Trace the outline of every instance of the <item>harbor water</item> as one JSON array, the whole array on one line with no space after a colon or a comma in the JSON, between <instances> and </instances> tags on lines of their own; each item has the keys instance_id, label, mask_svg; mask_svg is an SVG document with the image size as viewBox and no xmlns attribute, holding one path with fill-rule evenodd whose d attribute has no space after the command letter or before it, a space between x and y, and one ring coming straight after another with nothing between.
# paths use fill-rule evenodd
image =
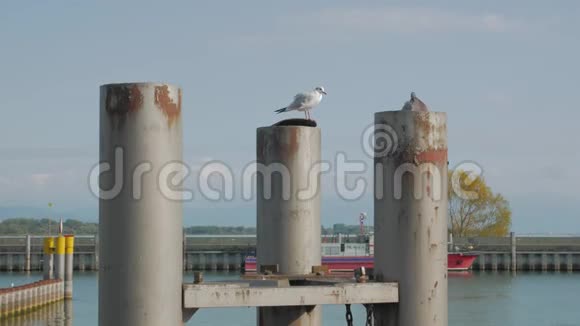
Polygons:
<instances>
[{"instance_id":1,"label":"harbor water","mask_svg":"<svg viewBox=\"0 0 580 326\"><path fill-rule=\"evenodd\" d=\"M449 326L580 326L580 273L519 273L515 275L505 272L468 272L464 273L449 273ZM61 305L44 312L38 312L28 316L0 321L0 325L38 326L77 325L97 325L97 308L98 279L96 272L76 272L74 279L74 294L72 314ZM256 325L256 308L230 308L228 309L204 309L197 312L187 325L227 325L252 326ZM31 282L42 278L42 273L0 273L0 287L7 287ZM345 325L345 306L325 306L323 310L324 325L330 326ZM229 272L207 272L203 274L206 281L231 280L239 277L239 273ZM364 325L365 311L361 306L355 304L352 308L355 325ZM189 282L193 280L193 273L186 273L184 279Z\"/></svg>"}]
</instances>

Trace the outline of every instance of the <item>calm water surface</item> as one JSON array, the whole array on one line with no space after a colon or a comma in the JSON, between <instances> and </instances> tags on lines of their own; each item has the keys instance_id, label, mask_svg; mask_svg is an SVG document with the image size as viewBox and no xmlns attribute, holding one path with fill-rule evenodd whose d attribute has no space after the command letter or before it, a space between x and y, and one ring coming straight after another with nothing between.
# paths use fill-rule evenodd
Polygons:
<instances>
[{"instance_id":1,"label":"calm water surface","mask_svg":"<svg viewBox=\"0 0 580 326\"><path fill-rule=\"evenodd\" d=\"M516 277L508 273L474 273L465 273L451 274L449 280L449 326L509 326L580 326L580 274L558 273L518 273ZM76 272L74 282L74 299L72 303L72 313L63 313L71 308L64 305L54 306L51 310L41 311L29 316L0 322L0 325L38 326L45 325L97 325L97 274L93 272ZM226 325L255 326L255 308L232 308L230 309L204 309L197 312L187 325ZM16 285L38 280L42 277L42 273L0 273L0 287L8 287L12 282ZM346 325L344 317L344 306L325 306L323 312L324 326ZM236 278L238 273L204 273L206 280L223 280ZM361 306L353 306L353 312L355 325L364 325L365 312ZM185 274L186 280L192 280L192 274Z\"/></svg>"}]
</instances>

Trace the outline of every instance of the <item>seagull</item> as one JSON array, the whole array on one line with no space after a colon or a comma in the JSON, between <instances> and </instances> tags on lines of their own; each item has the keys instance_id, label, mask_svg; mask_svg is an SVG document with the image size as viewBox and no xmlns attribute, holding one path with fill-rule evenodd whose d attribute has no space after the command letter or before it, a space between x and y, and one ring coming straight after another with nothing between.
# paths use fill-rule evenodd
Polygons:
<instances>
[{"instance_id":1,"label":"seagull","mask_svg":"<svg viewBox=\"0 0 580 326\"><path fill-rule=\"evenodd\" d=\"M309 111L320 103L322 99L322 96L327 94L323 87L319 86L312 91L300 93L296 94L292 103L286 107L279 109L274 112L278 113L287 112L295 110L305 112L306 119L310 120L310 115Z\"/></svg>"},{"instance_id":2,"label":"seagull","mask_svg":"<svg viewBox=\"0 0 580 326\"><path fill-rule=\"evenodd\" d=\"M402 109L404 111L409 110L407 111L411 111L428 112L429 110L425 103L424 103L418 98L414 92L411 92L410 99L409 101L405 102L405 103Z\"/></svg>"}]
</instances>

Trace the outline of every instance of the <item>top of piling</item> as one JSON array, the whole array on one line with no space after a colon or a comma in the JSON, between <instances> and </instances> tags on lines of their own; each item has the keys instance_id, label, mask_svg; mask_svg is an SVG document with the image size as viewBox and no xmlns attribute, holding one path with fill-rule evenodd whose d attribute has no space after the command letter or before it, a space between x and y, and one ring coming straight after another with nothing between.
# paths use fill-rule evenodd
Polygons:
<instances>
[{"instance_id":1,"label":"top of piling","mask_svg":"<svg viewBox=\"0 0 580 326\"><path fill-rule=\"evenodd\" d=\"M282 120L272 125L273 126L296 126L313 127L317 127L317 125L316 121L312 120L305 119L301 119L295 118L297 119L288 119Z\"/></svg>"},{"instance_id":2,"label":"top of piling","mask_svg":"<svg viewBox=\"0 0 580 326\"><path fill-rule=\"evenodd\" d=\"M139 112L144 108L155 107L160 110L167 119L168 125L170 129L176 121L180 122L181 116L182 94L180 87L169 83L139 82L137 83L118 83L101 85L100 89L101 95L101 110L107 114L111 119L110 125L116 129L122 129L126 121Z\"/></svg>"},{"instance_id":3,"label":"top of piling","mask_svg":"<svg viewBox=\"0 0 580 326\"><path fill-rule=\"evenodd\" d=\"M100 87L118 87L139 86L162 86L164 85L173 87L177 88L181 88L180 85L173 83L169 82L149 81L145 81L141 82L124 82L108 83L100 85Z\"/></svg>"}]
</instances>

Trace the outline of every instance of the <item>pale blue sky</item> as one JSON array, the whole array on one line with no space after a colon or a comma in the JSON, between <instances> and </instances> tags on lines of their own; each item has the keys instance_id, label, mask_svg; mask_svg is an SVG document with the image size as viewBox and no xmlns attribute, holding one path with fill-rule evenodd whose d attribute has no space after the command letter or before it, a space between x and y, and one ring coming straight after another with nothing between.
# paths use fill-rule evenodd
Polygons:
<instances>
[{"instance_id":1,"label":"pale blue sky","mask_svg":"<svg viewBox=\"0 0 580 326\"><path fill-rule=\"evenodd\" d=\"M488 1L477 3L462 1L392 1L294 1L283 4L269 1L213 1L149 2L91 1L2 2L0 8L0 216L46 214L46 202L55 201L54 215L97 220L96 200L88 192L87 172L98 159L98 85L110 82L137 81L168 81L184 87L184 115L185 159L195 167L210 159L222 160L237 168L254 159L255 128L277 121L272 111L285 105L296 92L323 85L329 94L312 114L323 128L323 157L330 160L336 152L346 152L351 159L366 159L360 148L360 133L372 120L374 111L399 108L413 89L434 110L448 112L450 166L464 160L479 162L490 185L512 201L515 232L580 233L580 139L577 134L580 108L575 100L580 84L580 3L576 1ZM186 224L255 224L254 203L212 203L199 199L186 205ZM337 222L356 223L359 210L373 211L370 198L345 203L330 191L324 195L323 220L326 225Z\"/></svg>"}]
</instances>

